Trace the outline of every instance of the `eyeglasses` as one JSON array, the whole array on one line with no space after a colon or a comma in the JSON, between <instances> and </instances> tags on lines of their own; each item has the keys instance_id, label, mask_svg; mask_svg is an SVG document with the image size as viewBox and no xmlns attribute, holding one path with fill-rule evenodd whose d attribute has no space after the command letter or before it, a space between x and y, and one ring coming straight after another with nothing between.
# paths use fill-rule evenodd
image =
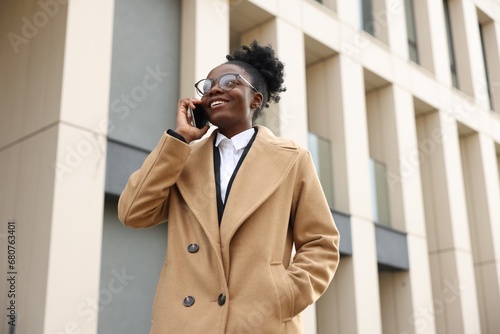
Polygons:
<instances>
[{"instance_id":1,"label":"eyeglasses","mask_svg":"<svg viewBox=\"0 0 500 334\"><path fill-rule=\"evenodd\" d=\"M228 92L232 90L236 87L237 83L237 79L240 78L255 91L258 92L258 90L249 82L239 74L233 73L223 74L219 79L203 79L197 82L195 86L199 95L202 96L206 94L210 91L216 81L219 86L223 91Z\"/></svg>"}]
</instances>

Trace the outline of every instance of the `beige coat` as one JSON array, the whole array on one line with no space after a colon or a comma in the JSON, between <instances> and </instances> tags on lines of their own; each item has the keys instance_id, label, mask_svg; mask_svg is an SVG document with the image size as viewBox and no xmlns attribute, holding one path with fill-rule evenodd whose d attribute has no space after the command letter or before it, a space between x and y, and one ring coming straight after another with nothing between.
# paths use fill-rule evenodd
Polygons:
<instances>
[{"instance_id":1,"label":"beige coat","mask_svg":"<svg viewBox=\"0 0 500 334\"><path fill-rule=\"evenodd\" d=\"M188 145L164 133L157 146L147 158L141 168L131 176L120 198L119 205L119 217L125 226L137 228L153 226L168 220L168 246L154 301L151 333L173 334L184 333L270 333L303 333L300 312L319 298L331 281L339 261L339 235L315 171L310 153L289 140L276 137L266 127L258 126L257 136L237 174L230 192L220 226L218 220L213 158L214 131L210 138ZM297 252L292 259L293 243Z\"/></svg>"}]
</instances>

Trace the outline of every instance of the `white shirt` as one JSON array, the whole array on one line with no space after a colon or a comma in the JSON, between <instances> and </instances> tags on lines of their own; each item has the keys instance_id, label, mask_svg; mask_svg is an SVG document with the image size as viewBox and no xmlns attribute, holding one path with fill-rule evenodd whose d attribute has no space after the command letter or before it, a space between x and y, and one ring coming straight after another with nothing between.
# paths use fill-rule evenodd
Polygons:
<instances>
[{"instance_id":1,"label":"white shirt","mask_svg":"<svg viewBox=\"0 0 500 334\"><path fill-rule=\"evenodd\" d=\"M228 184L239 160L241 157L245 148L248 144L255 132L253 127L234 136L230 139L220 133L217 134L215 146L219 148L220 156L220 186L222 201L224 204Z\"/></svg>"}]
</instances>

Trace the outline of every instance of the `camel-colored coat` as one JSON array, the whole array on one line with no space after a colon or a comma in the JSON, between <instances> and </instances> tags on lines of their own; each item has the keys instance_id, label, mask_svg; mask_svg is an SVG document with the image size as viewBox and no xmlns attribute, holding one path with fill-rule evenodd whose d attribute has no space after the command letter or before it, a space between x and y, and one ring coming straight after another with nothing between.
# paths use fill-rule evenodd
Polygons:
<instances>
[{"instance_id":1,"label":"camel-colored coat","mask_svg":"<svg viewBox=\"0 0 500 334\"><path fill-rule=\"evenodd\" d=\"M205 334L242 333L303 333L300 312L317 300L329 285L339 262L339 235L320 184L309 152L288 140L276 137L266 127L258 126L258 133L233 182L220 225L218 221L213 156L214 132L209 138L190 145L165 134L139 170L132 175L119 200L119 217L124 225L135 228L150 227L168 220L168 246L154 301L151 334L201 333ZM292 260L292 244L297 251Z\"/></svg>"}]
</instances>

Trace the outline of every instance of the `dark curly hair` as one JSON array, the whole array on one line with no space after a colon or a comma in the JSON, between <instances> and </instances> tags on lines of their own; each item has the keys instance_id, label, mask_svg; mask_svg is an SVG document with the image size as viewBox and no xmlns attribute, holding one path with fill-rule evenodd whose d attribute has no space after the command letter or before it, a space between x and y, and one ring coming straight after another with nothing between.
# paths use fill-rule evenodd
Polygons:
<instances>
[{"instance_id":1,"label":"dark curly hair","mask_svg":"<svg viewBox=\"0 0 500 334\"><path fill-rule=\"evenodd\" d=\"M279 59L275 57L275 53L273 49L270 45L262 46L255 40L248 46L244 45L233 51L232 54L226 56L227 60L226 64L233 64L239 66L251 76L250 80L252 84L263 96L263 105L254 112L253 117L254 121L261 116L263 107L269 107L269 102L273 102L278 103L280 99L280 93L286 91L286 87L283 86L284 80L284 65Z\"/></svg>"}]
</instances>

